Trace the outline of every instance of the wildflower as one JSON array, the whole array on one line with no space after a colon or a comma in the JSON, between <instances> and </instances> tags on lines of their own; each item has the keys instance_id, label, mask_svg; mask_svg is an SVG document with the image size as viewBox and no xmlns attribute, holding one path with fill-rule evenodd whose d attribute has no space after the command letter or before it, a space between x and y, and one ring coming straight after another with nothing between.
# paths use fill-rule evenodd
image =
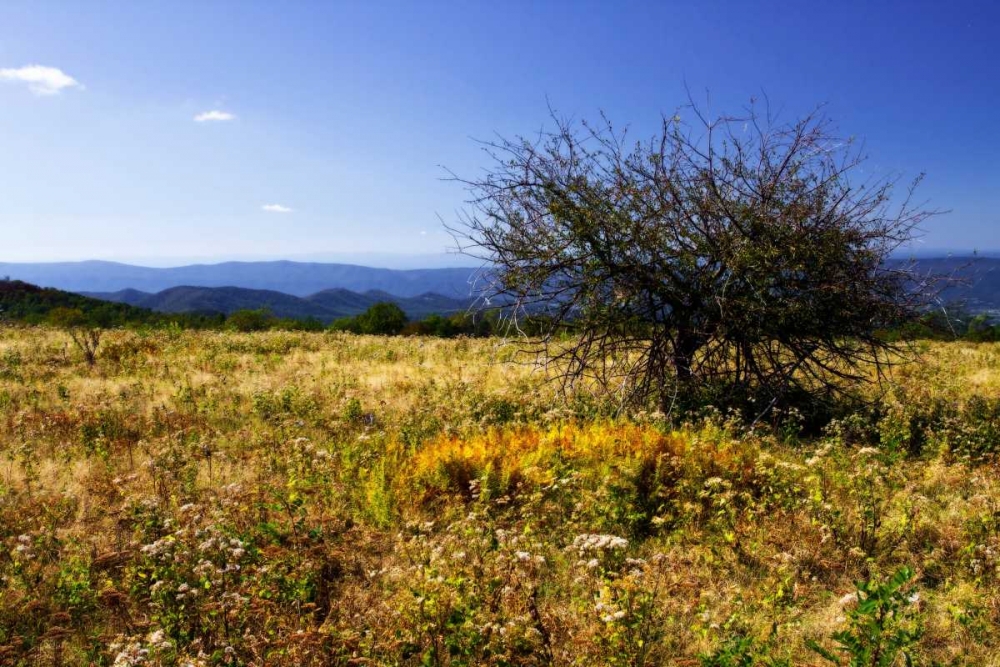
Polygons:
<instances>
[{"instance_id":1,"label":"wildflower","mask_svg":"<svg viewBox=\"0 0 1000 667\"><path fill-rule=\"evenodd\" d=\"M573 545L579 552L625 549L628 545L628 540L619 536L595 534L582 534L574 538Z\"/></svg>"},{"instance_id":2,"label":"wildflower","mask_svg":"<svg viewBox=\"0 0 1000 667\"><path fill-rule=\"evenodd\" d=\"M838 602L839 606L844 607L857 602L858 598L856 593L850 593L843 596Z\"/></svg>"},{"instance_id":3,"label":"wildflower","mask_svg":"<svg viewBox=\"0 0 1000 667\"><path fill-rule=\"evenodd\" d=\"M155 648L159 650L166 650L172 648L172 642L166 638L166 633L161 629L159 629L149 635L148 642Z\"/></svg>"}]
</instances>

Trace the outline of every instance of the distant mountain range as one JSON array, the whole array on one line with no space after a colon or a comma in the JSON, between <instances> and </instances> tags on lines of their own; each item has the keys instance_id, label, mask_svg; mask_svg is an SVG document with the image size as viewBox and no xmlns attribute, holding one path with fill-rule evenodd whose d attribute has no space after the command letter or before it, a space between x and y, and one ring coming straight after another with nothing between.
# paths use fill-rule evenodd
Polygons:
<instances>
[{"instance_id":1,"label":"distant mountain range","mask_svg":"<svg viewBox=\"0 0 1000 667\"><path fill-rule=\"evenodd\" d=\"M468 268L450 268L399 270L374 268L345 264L306 263L285 261L265 262L233 262L165 268L153 268L99 261L62 263L0 263L0 275L110 301L168 313L199 312L231 313L241 309L269 308L278 317L302 318L313 317L325 321L358 314L380 300L399 304L411 319L420 319L431 313L446 314L466 310L475 298L482 271ZM943 302L957 302L968 311L1000 317L1000 257L920 257L915 260L917 271L957 278L957 283L942 293ZM893 263L907 261L893 258Z\"/></svg>"},{"instance_id":2,"label":"distant mountain range","mask_svg":"<svg viewBox=\"0 0 1000 667\"><path fill-rule=\"evenodd\" d=\"M1000 257L939 257L937 258L919 258L915 260L915 270L920 273L945 277L954 280L954 284L947 286L940 295L941 303L959 304L964 309L974 313L1000 314Z\"/></svg>"},{"instance_id":3,"label":"distant mountain range","mask_svg":"<svg viewBox=\"0 0 1000 667\"><path fill-rule=\"evenodd\" d=\"M124 290L136 290L152 294L180 286L209 287L234 287L255 290L268 290L305 298L325 290L338 288L361 293L377 290L405 298L434 293L450 298L465 299L475 292L476 269L458 268L396 270L341 264L280 261L256 262L232 262L164 268L145 267L101 261L51 263L0 263L0 275L34 284L74 292L118 292Z\"/></svg>"},{"instance_id":4,"label":"distant mountain range","mask_svg":"<svg viewBox=\"0 0 1000 667\"><path fill-rule=\"evenodd\" d=\"M272 290L261 290L236 287L213 287L180 286L153 293L130 289L113 292L80 292L83 296L166 313L219 313L230 314L238 310L266 308L277 317L299 319L314 318L327 323L335 319L360 314L377 302L393 302L400 306L410 320L420 320L432 314L446 315L467 310L474 303L471 298L459 299L431 293L408 297L401 297L377 290L360 293L341 288L327 289L305 297L300 297Z\"/></svg>"}]
</instances>

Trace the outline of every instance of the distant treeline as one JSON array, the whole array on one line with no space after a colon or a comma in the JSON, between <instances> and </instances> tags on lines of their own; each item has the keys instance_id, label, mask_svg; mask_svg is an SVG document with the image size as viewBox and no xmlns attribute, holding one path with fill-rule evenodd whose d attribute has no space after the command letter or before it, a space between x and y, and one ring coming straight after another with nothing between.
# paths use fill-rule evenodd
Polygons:
<instances>
[{"instance_id":1,"label":"distant treeline","mask_svg":"<svg viewBox=\"0 0 1000 667\"><path fill-rule=\"evenodd\" d=\"M377 303L361 314L336 320L328 325L315 318L297 319L276 317L266 309L240 310L227 315L222 313L164 313L125 304L100 300L51 288L43 288L20 281L0 278L0 320L30 324L51 324L57 321L73 321L100 328L174 327L199 330L231 330L243 332L274 330L297 331L345 331L360 334L385 335L419 335L449 338L461 336L486 337L506 332L509 323L498 309L442 315L430 315L421 320L410 320L399 306L390 302ZM1000 342L1000 321L983 314L972 314L956 308L927 314L912 322L885 332L887 337L899 340L966 340L980 342ZM539 318L518 321L518 329L530 335L540 329Z\"/></svg>"},{"instance_id":2,"label":"distant treeline","mask_svg":"<svg viewBox=\"0 0 1000 667\"><path fill-rule=\"evenodd\" d=\"M398 305L388 302L378 303L357 316L338 319L328 326L316 318L297 319L276 317L266 309L239 310L227 315L220 313L164 313L125 304L100 300L51 288L43 288L16 280L0 279L0 320L30 324L50 324L70 321L98 328L176 327L187 329L232 330L246 332L273 330L302 331L346 331L362 334L389 335L422 335L444 337L470 336L483 337L493 335L501 326L500 312L496 310L445 315L431 315L421 320L410 320Z\"/></svg>"},{"instance_id":3,"label":"distant treeline","mask_svg":"<svg viewBox=\"0 0 1000 667\"><path fill-rule=\"evenodd\" d=\"M422 335L448 338L460 336L487 337L497 332L501 324L499 311L491 311L445 315L432 314L421 320L410 320L399 306L389 301L375 304L359 315L337 319L327 326L315 318L299 319L279 318L272 315L265 309L237 311L228 316L222 324L223 328L246 332L267 330L334 331L344 331L358 334L381 335Z\"/></svg>"}]
</instances>

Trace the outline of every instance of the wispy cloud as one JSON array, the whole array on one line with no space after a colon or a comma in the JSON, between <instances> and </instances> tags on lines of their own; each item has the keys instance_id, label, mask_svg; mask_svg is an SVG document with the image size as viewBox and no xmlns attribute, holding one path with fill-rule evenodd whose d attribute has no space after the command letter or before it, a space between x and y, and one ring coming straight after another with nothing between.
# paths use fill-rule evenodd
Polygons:
<instances>
[{"instance_id":1,"label":"wispy cloud","mask_svg":"<svg viewBox=\"0 0 1000 667\"><path fill-rule=\"evenodd\" d=\"M210 122L231 121L237 117L233 114L228 112L217 110L211 110L199 114L194 117L194 121L199 122Z\"/></svg>"},{"instance_id":2,"label":"wispy cloud","mask_svg":"<svg viewBox=\"0 0 1000 667\"><path fill-rule=\"evenodd\" d=\"M39 96L47 96L56 95L65 89L72 88L85 88L76 80L57 68L38 65L30 65L19 68L0 69L0 81L26 84L32 93Z\"/></svg>"},{"instance_id":3,"label":"wispy cloud","mask_svg":"<svg viewBox=\"0 0 1000 667\"><path fill-rule=\"evenodd\" d=\"M275 213L289 213L293 212L293 209L279 204L266 204L262 206L262 210L266 212Z\"/></svg>"}]
</instances>

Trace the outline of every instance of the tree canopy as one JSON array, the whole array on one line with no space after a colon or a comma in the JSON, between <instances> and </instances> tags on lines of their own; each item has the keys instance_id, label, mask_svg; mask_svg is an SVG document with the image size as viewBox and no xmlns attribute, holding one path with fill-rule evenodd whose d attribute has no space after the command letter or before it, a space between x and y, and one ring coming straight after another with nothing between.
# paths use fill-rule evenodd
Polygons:
<instances>
[{"instance_id":1,"label":"tree canopy","mask_svg":"<svg viewBox=\"0 0 1000 667\"><path fill-rule=\"evenodd\" d=\"M595 124L554 118L555 129L532 138L498 139L485 145L493 164L481 178L459 179L471 191L469 206L453 229L463 250L493 267L486 295L512 304L510 326L533 316L545 325L537 351L569 387L589 380L618 397L622 405L657 405L665 411L695 396L769 408L798 393L813 396L837 391L884 368L894 347L879 331L910 319L926 300L932 285L905 264L885 262L892 253L911 241L929 212L912 199L919 177L897 194L898 177L874 177L863 170L865 156L856 142L840 138L821 111L786 124L752 104L742 115L711 118L693 104L663 118L656 135L634 143L605 117Z\"/></svg>"}]
</instances>

